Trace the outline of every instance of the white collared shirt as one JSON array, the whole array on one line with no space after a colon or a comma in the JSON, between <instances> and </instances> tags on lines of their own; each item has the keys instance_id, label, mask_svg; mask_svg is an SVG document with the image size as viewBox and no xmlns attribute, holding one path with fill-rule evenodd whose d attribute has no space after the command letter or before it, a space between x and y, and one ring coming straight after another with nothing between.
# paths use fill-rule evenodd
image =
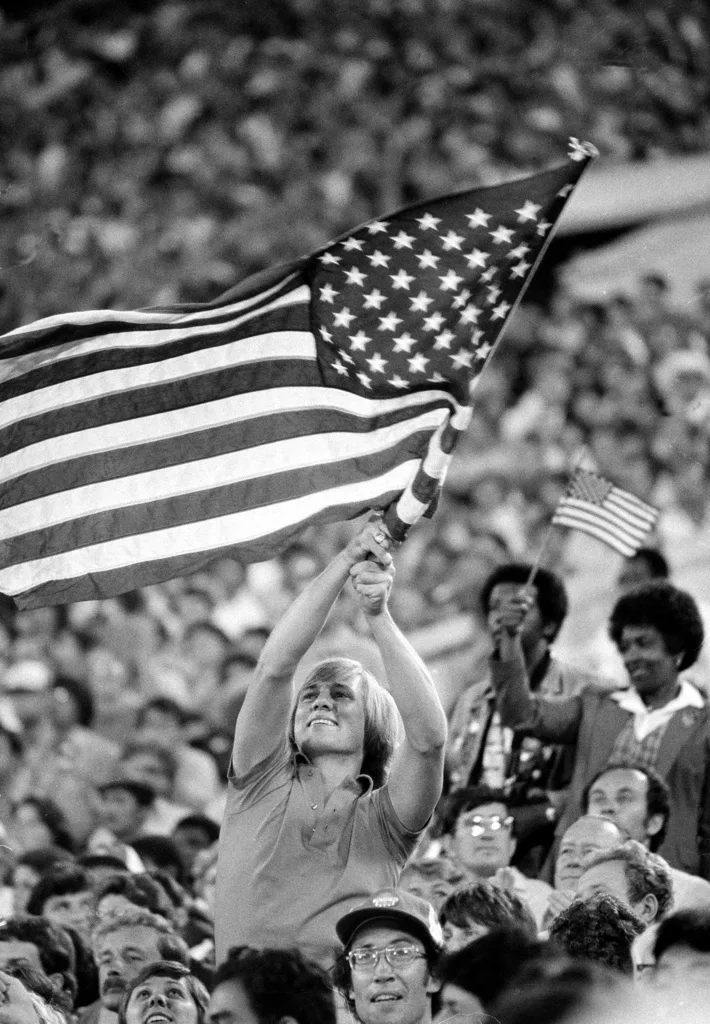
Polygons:
<instances>
[{"instance_id":1,"label":"white collared shirt","mask_svg":"<svg viewBox=\"0 0 710 1024\"><path fill-rule=\"evenodd\" d=\"M610 695L612 699L616 700L620 707L634 716L634 735L639 742L658 729L667 725L677 710L688 707L701 708L704 703L702 696L693 685L685 681L681 681L679 691L676 697L661 707L650 709L646 706L637 691L632 688L616 691Z\"/></svg>"}]
</instances>

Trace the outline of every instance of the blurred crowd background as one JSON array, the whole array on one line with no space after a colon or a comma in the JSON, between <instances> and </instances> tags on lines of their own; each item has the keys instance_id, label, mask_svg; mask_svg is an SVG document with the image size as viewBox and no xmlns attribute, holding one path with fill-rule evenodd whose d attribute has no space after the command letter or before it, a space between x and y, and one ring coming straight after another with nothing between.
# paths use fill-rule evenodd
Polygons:
<instances>
[{"instance_id":1,"label":"blurred crowd background","mask_svg":"<svg viewBox=\"0 0 710 1024\"><path fill-rule=\"evenodd\" d=\"M706 152L710 149L710 37L706 0L587 0L316 0L107 3L0 4L0 326L5 331L43 315L75 309L209 300L253 271L302 255L361 221L422 198L512 178L561 160L570 134L594 142L608 164ZM473 423L454 460L440 508L400 549L393 612L434 670L447 711L488 646L477 602L481 580L500 562L537 557L564 573L573 608L559 644L573 655L601 624L614 598L615 556L591 540L547 531L551 515L580 456L610 479L662 509L655 543L670 562L673 580L709 605L710 268L699 268L692 305L677 306L661 265L642 267L636 292L583 303L559 285L523 304L476 392ZM0 652L4 690L13 696L24 730L23 758L9 768L13 796L49 791L70 812L74 841L84 843L97 826L96 770L79 741L87 724L120 754L130 739L200 751L201 776L191 775L189 753L146 769L165 801L219 819L231 730L260 648L280 613L337 548L350 527L338 525L304 537L275 561L247 567L224 559L205 573L109 601L25 612L3 604ZM345 593L319 647L372 657L353 603ZM180 705L177 716L164 707L146 716L145 702L166 696ZM22 836L22 822L8 809L7 833Z\"/></svg>"}]
</instances>

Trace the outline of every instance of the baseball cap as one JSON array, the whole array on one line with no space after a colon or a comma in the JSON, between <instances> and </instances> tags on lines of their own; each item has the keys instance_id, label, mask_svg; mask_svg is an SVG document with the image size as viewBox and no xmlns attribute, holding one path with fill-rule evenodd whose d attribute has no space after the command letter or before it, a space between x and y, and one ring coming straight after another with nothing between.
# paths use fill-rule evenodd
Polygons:
<instances>
[{"instance_id":1,"label":"baseball cap","mask_svg":"<svg viewBox=\"0 0 710 1024\"><path fill-rule=\"evenodd\" d=\"M437 951L443 946L443 933L435 910L428 901L402 890L386 889L378 892L359 904L339 919L336 925L336 934L345 947L349 946L355 934L363 925L372 921L386 919L400 922L405 930L422 939L430 951Z\"/></svg>"}]
</instances>

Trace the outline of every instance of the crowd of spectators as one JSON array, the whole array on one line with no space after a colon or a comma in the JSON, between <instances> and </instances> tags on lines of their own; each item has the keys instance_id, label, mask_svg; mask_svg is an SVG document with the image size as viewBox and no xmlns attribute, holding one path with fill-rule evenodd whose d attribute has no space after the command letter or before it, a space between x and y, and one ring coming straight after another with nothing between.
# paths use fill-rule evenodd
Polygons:
<instances>
[{"instance_id":1,"label":"crowd of spectators","mask_svg":"<svg viewBox=\"0 0 710 1024\"><path fill-rule=\"evenodd\" d=\"M609 162L702 152L710 145L710 35L703 0L656 0L650 5L542 0L403 0L350 4L336 0L108 4L64 1L0 13L0 331L66 309L208 300L254 270L304 254L357 222L427 196L516 176L557 160L570 134L592 140ZM489 1012L499 1021L610 1018L609 990L629 1022L682 997L686 1020L710 992L707 848L685 864L673 815L702 772L661 779L650 762L631 758L586 776L573 813L558 803L574 776L561 751L524 740L511 786L483 751L499 720L471 716L474 703L489 715L495 702L486 668L495 638L493 588L523 582L528 571L505 567L541 559L565 581L570 596L541 608L540 646L522 647L531 682L559 656L573 667L556 696L577 700L585 673L600 674L599 707L629 677L605 623L636 569L581 538L548 529L553 510L579 458L662 511L639 579L665 577L690 591L707 626L710 614L710 275L699 273L694 307L678 309L659 265L640 276L636 293L583 303L561 288L523 304L476 390L472 424L455 457L439 509L397 552L391 613L430 669L451 725L444 796L399 885L413 931L389 937L373 969L378 978L396 970L398 942L405 973L425 959L418 1023ZM353 533L343 524L306 532L276 560L245 567L226 557L199 574L104 601L19 611L7 600L0 605L0 994L5 1024L146 1024L148 1003L177 1024L336 1020L329 975L295 951L234 948L214 975L215 872L235 724L263 648L276 624ZM322 657L348 653L381 678L383 665L353 594L345 589L296 677ZM364 1003L362 933L337 926L345 948L334 975L343 985L336 1013L376 1024ZM704 653L682 678L700 702L681 705L682 721L706 706L710 674ZM643 1013L626 996L633 977L655 994ZM425 925L420 898L434 906L444 933ZM362 964L349 947L357 934Z\"/></svg>"}]
</instances>

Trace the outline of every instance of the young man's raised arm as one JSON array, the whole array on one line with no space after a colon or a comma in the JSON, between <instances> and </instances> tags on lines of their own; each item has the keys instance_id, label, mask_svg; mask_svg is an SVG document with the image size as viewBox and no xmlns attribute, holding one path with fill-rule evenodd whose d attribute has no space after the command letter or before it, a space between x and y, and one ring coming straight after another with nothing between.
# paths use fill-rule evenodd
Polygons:
<instances>
[{"instance_id":1,"label":"young man's raised arm","mask_svg":"<svg viewBox=\"0 0 710 1024\"><path fill-rule=\"evenodd\" d=\"M298 665L321 631L332 607L348 578L352 566L372 554L385 565L392 561L387 548L391 543L376 520L365 525L329 564L298 596L272 631L262 651L236 724L232 757L233 770L237 776L245 774L275 749L285 736L292 700L292 679Z\"/></svg>"},{"instance_id":2,"label":"young man's raised arm","mask_svg":"<svg viewBox=\"0 0 710 1024\"><path fill-rule=\"evenodd\" d=\"M354 566L351 573L356 594L382 658L386 673L388 688L398 708L404 727L405 737L394 756L388 782L388 788L393 807L401 823L410 830L417 831L426 825L442 792L444 756L447 733L446 717L432 678L424 663L392 619L387 604L392 582L392 570L367 561Z\"/></svg>"}]
</instances>

